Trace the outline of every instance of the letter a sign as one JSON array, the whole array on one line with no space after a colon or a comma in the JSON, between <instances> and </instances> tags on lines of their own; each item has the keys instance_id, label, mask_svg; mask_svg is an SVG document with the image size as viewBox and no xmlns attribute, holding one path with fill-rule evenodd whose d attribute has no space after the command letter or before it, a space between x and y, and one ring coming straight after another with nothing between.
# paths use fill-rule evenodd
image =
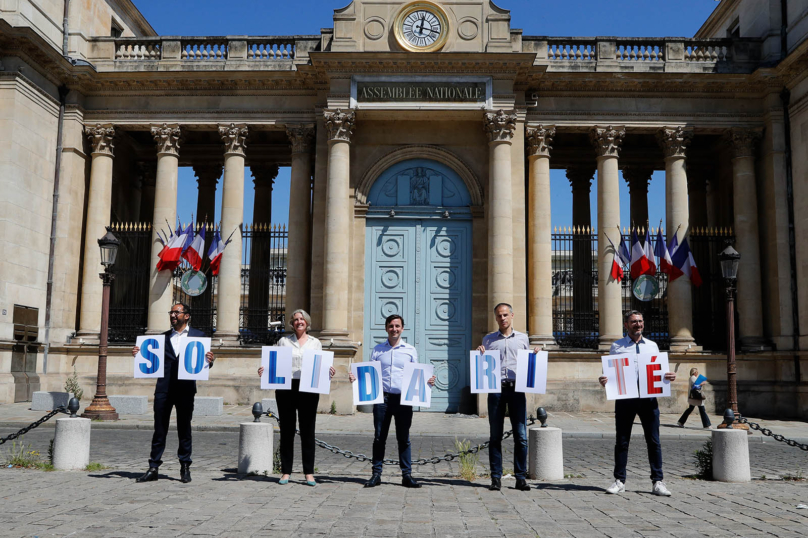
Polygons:
<instances>
[{"instance_id":1,"label":"letter a sign","mask_svg":"<svg viewBox=\"0 0 808 538\"><path fill-rule=\"evenodd\" d=\"M501 369L500 352L496 350L487 350L483 354L475 350L470 352L470 367L471 393L501 393Z\"/></svg>"}]
</instances>

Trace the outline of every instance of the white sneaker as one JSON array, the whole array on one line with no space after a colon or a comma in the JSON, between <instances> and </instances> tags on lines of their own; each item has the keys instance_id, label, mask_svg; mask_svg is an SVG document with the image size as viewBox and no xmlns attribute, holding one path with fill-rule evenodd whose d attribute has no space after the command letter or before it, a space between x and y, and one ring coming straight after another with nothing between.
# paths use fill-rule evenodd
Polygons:
<instances>
[{"instance_id":1,"label":"white sneaker","mask_svg":"<svg viewBox=\"0 0 808 538\"><path fill-rule=\"evenodd\" d=\"M659 496L672 496L671 492L667 488L663 481L657 481L653 482L653 486L652 493Z\"/></svg>"},{"instance_id":2,"label":"white sneaker","mask_svg":"<svg viewBox=\"0 0 808 538\"><path fill-rule=\"evenodd\" d=\"M625 487L624 483L619 480L615 480L615 482L604 491L609 494L615 494L625 492Z\"/></svg>"}]
</instances>

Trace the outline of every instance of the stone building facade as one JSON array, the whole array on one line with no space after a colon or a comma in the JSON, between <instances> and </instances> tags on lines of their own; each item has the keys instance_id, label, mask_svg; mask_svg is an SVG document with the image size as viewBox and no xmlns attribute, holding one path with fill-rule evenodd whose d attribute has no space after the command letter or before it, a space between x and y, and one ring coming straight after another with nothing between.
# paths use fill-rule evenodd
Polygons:
<instances>
[{"instance_id":1,"label":"stone building facade","mask_svg":"<svg viewBox=\"0 0 808 538\"><path fill-rule=\"evenodd\" d=\"M174 289L171 272L154 270L160 248L155 229L176 220L178 166L193 166L199 182L198 209L228 233L244 223L245 166L252 170L256 188L255 222L262 222L277 166L291 166L285 309L306 308L313 317L313 331L335 355L339 373L322 407L354 412L345 373L383 337L383 316L401 312L407 321L405 337L438 372L438 411L486 412L468 392L466 355L493 326L492 305L513 303L517 328L551 353L548 394L533 401L557 410L602 410L610 407L596 382L603 350L622 335L621 314L626 304L620 283L608 278L618 229L620 172L630 187L632 221L647 222L647 185L654 170L665 170L666 232L681 241L699 229L732 230L735 247L742 255L737 306L741 408L748 413L808 417L808 388L804 381L808 340L808 205L808 0L722 0L694 38L566 38L529 35L515 26L531 27L488 0L439 1L355 0L333 14L333 27L311 36L159 37L130 0L20 0L0 6L0 184L0 247L0 402L12 402L26 389L59 390L75 366L86 387L93 385L101 317L100 255L95 242L112 223L147 223L151 232L146 333L165 330ZM550 169L565 169L573 192L573 225L595 232L597 248L579 267L598 268L590 305L599 320L592 350L572 350L559 344L553 313L553 234L550 223ZM217 284L215 345L221 367L199 393L245 404L264 397L254 376L261 348L244 345L241 310L242 243L236 238L225 251ZM681 277L664 292L671 361L680 374L695 365L713 381L710 403L724 405L726 356L696 341L692 283ZM151 383L132 380L129 343L111 347L108 374L110 394L151 394ZM686 375L665 405L678 409L686 398ZM215 189L222 189L222 215L215 215ZM589 196L598 196L598 215L589 215Z\"/></svg>"}]
</instances>

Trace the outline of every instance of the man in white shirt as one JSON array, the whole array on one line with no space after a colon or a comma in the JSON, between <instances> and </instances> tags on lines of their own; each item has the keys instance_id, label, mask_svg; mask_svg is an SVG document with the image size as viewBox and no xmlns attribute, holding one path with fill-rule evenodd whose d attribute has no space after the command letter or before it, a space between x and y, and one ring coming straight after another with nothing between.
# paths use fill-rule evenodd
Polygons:
<instances>
[{"instance_id":1,"label":"man in white shirt","mask_svg":"<svg viewBox=\"0 0 808 538\"><path fill-rule=\"evenodd\" d=\"M615 421L616 431L614 483L606 489L606 493L615 494L625 492L626 470L630 439L635 416L639 416L642 425L647 446L649 462L651 468L652 494L664 496L672 495L663 482L662 455L659 434L659 412L657 398L632 398L615 401ZM613 343L610 350L611 355L630 353L635 354L658 353L659 349L656 343L642 336L644 325L643 313L633 310L625 314L624 321L627 336ZM672 372L666 372L664 378L672 383L677 376ZM602 386L606 385L608 376L600 376L599 381Z\"/></svg>"},{"instance_id":2,"label":"man in white shirt","mask_svg":"<svg viewBox=\"0 0 808 538\"><path fill-rule=\"evenodd\" d=\"M396 435L403 486L413 488L422 487L411 475L411 446L409 435L413 414L412 406L400 404L403 380L403 370L406 363L418 363L417 350L411 345L401 340L404 323L401 315L393 314L386 318L385 327L389 339L375 347L369 360L381 362L384 403L374 405L373 415L375 432L372 455L372 475L369 481L365 483L365 487L374 487L381 484L381 479L386 441L392 419L395 418ZM434 384L436 377L432 376L427 382L431 388ZM349 380L355 383L356 377L349 373Z\"/></svg>"},{"instance_id":3,"label":"man in white shirt","mask_svg":"<svg viewBox=\"0 0 808 538\"><path fill-rule=\"evenodd\" d=\"M516 360L519 350L529 349L529 340L526 334L513 330L514 313L511 305L503 302L495 306L494 311L499 330L486 335L477 350L482 354L487 349L500 351L502 382L501 393L489 393L487 402L490 431L489 448L489 460L491 475L491 490L497 491L501 489L502 463L502 440L505 412L507 406L513 431L514 445L514 472L516 479L516 490L527 491L531 489L526 481L528 447L526 429L526 398L524 393L515 391L516 368ZM537 353L541 350L536 347L533 352Z\"/></svg>"}]
</instances>

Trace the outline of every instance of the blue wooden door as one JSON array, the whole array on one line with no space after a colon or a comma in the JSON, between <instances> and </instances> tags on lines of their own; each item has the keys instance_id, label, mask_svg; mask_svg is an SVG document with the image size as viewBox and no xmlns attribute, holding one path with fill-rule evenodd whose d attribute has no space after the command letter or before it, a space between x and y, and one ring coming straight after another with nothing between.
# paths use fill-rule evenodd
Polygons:
<instances>
[{"instance_id":1,"label":"blue wooden door","mask_svg":"<svg viewBox=\"0 0 808 538\"><path fill-rule=\"evenodd\" d=\"M364 354L367 361L374 346L387 338L383 323L387 316L397 312L406 320L402 339L416 347L420 362L433 364L437 378L429 411L458 412L462 389L468 385L468 373L463 365L471 342L470 328L471 324L471 223L467 221L448 221L441 219L368 219L366 254L366 321Z\"/></svg>"}]
</instances>

